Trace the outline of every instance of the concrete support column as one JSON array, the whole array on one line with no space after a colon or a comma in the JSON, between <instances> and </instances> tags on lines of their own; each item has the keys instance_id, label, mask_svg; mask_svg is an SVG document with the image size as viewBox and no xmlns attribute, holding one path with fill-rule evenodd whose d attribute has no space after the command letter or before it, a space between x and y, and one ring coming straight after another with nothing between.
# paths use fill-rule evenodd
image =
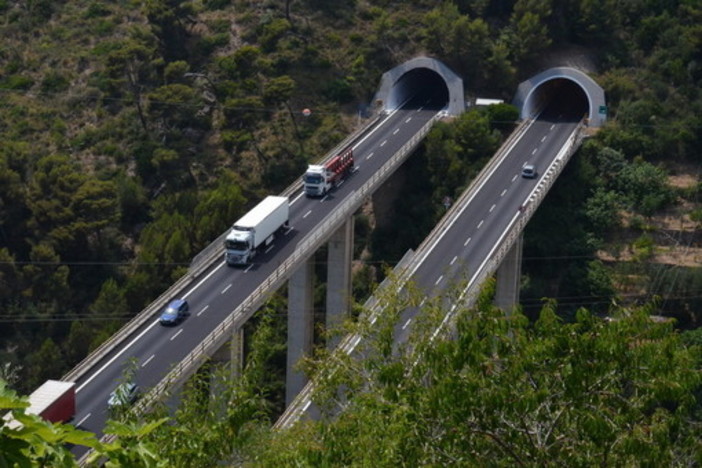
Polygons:
<instances>
[{"instance_id":1,"label":"concrete support column","mask_svg":"<svg viewBox=\"0 0 702 468\"><path fill-rule=\"evenodd\" d=\"M211 360L214 366L208 367L210 373L209 395L215 399L220 394L225 390L221 386L227 386L233 381L241 376L242 369L244 359L243 352L244 336L243 327L233 331L231 338L224 343L212 356ZM223 369L227 372L220 377L219 369Z\"/></svg>"},{"instance_id":2,"label":"concrete support column","mask_svg":"<svg viewBox=\"0 0 702 468\"><path fill-rule=\"evenodd\" d=\"M308 379L303 373L295 369L297 362L305 355L310 353L312 349L313 337L313 259L311 258L304 263L291 277L288 283L288 329L287 352L286 395L286 405L290 404L297 394L302 390Z\"/></svg>"},{"instance_id":3,"label":"concrete support column","mask_svg":"<svg viewBox=\"0 0 702 468\"><path fill-rule=\"evenodd\" d=\"M497 271L496 278L497 282L496 287L495 300L495 304L508 314L511 313L515 306L518 304L521 272L522 249L523 241L523 235L521 234L503 260Z\"/></svg>"},{"instance_id":4,"label":"concrete support column","mask_svg":"<svg viewBox=\"0 0 702 468\"><path fill-rule=\"evenodd\" d=\"M327 331L338 329L349 312L350 304L350 293L352 284L351 277L351 264L353 256L354 232L354 218L350 217L337 231L331 238L328 244L328 259L326 309L326 327ZM335 348L341 338L338 334L327 339L327 347L331 349Z\"/></svg>"},{"instance_id":5,"label":"concrete support column","mask_svg":"<svg viewBox=\"0 0 702 468\"><path fill-rule=\"evenodd\" d=\"M243 354L244 346L244 335L243 328L240 328L233 331L230 339L216 351L212 358L213 361L221 362L225 362L229 364L232 379L240 378L243 368L244 358Z\"/></svg>"}]
</instances>

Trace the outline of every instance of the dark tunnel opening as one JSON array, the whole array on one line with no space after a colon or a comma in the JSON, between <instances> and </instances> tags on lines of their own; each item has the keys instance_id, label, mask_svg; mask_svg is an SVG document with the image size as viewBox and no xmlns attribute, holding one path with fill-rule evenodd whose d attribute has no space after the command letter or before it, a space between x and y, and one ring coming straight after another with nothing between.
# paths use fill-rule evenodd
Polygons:
<instances>
[{"instance_id":1,"label":"dark tunnel opening","mask_svg":"<svg viewBox=\"0 0 702 468\"><path fill-rule=\"evenodd\" d=\"M447 107L449 100L449 90L444 79L436 72L426 68L415 68L401 76L397 81L393 87L389 102L389 107L394 109L403 106L406 108L417 108L424 107L438 110Z\"/></svg>"},{"instance_id":2,"label":"dark tunnel opening","mask_svg":"<svg viewBox=\"0 0 702 468\"><path fill-rule=\"evenodd\" d=\"M543 110L538 119L550 121L579 121L590 113L590 104L587 95L581 86L575 82L568 79L559 78L545 82L535 90L530 99L531 100L530 107L538 108L543 105Z\"/></svg>"}]
</instances>

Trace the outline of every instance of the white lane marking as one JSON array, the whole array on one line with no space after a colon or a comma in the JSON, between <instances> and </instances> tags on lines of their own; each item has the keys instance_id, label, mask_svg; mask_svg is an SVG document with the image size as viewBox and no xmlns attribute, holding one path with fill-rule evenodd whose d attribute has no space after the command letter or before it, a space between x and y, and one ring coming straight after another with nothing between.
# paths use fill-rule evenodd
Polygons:
<instances>
[{"instance_id":1,"label":"white lane marking","mask_svg":"<svg viewBox=\"0 0 702 468\"><path fill-rule=\"evenodd\" d=\"M495 209L496 205L494 204L493 204L490 209L489 212L491 212Z\"/></svg>"},{"instance_id":2,"label":"white lane marking","mask_svg":"<svg viewBox=\"0 0 702 468\"><path fill-rule=\"evenodd\" d=\"M404 330L408 327L412 320L411 317L410 320L409 318L403 326L402 329Z\"/></svg>"},{"instance_id":3,"label":"white lane marking","mask_svg":"<svg viewBox=\"0 0 702 468\"><path fill-rule=\"evenodd\" d=\"M470 237L468 238L467 239L464 244L464 246L467 246L470 242L473 239Z\"/></svg>"},{"instance_id":4,"label":"white lane marking","mask_svg":"<svg viewBox=\"0 0 702 468\"><path fill-rule=\"evenodd\" d=\"M221 292L220 294L224 294L227 290L231 288L232 284L231 282L230 284L225 287Z\"/></svg>"},{"instance_id":5,"label":"white lane marking","mask_svg":"<svg viewBox=\"0 0 702 468\"><path fill-rule=\"evenodd\" d=\"M185 299L194 291L210 278L216 271L223 267L226 264L223 260L222 263L221 263L192 288L186 293L182 296L182 299ZM133 340L128 346L131 346L134 342Z\"/></svg>"},{"instance_id":6,"label":"white lane marking","mask_svg":"<svg viewBox=\"0 0 702 468\"><path fill-rule=\"evenodd\" d=\"M308 211L308 212L303 215L303 219L305 218L311 214L311 210Z\"/></svg>"},{"instance_id":7,"label":"white lane marking","mask_svg":"<svg viewBox=\"0 0 702 468\"><path fill-rule=\"evenodd\" d=\"M442 281L443 277L443 275L442 275L436 280L435 285L437 285Z\"/></svg>"},{"instance_id":8,"label":"white lane marking","mask_svg":"<svg viewBox=\"0 0 702 468\"><path fill-rule=\"evenodd\" d=\"M88 413L87 415L76 424L76 427L80 426L90 417L92 413Z\"/></svg>"},{"instance_id":9,"label":"white lane marking","mask_svg":"<svg viewBox=\"0 0 702 468\"><path fill-rule=\"evenodd\" d=\"M173 335L170 339L172 341L183 332L183 331L182 327L180 330Z\"/></svg>"},{"instance_id":10,"label":"white lane marking","mask_svg":"<svg viewBox=\"0 0 702 468\"><path fill-rule=\"evenodd\" d=\"M95 373L76 389L76 393L80 391L96 377L103 371L108 367L119 357L125 352L136 342L153 327L159 323L159 319L155 319L153 323L147 327L136 337L129 343L125 346L117 353Z\"/></svg>"},{"instance_id":11,"label":"white lane marking","mask_svg":"<svg viewBox=\"0 0 702 468\"><path fill-rule=\"evenodd\" d=\"M286 236L293 230L293 228L291 225L284 233L285 237Z\"/></svg>"},{"instance_id":12,"label":"white lane marking","mask_svg":"<svg viewBox=\"0 0 702 468\"><path fill-rule=\"evenodd\" d=\"M501 193L500 197L502 197L506 194L507 190L508 189L504 189Z\"/></svg>"},{"instance_id":13,"label":"white lane marking","mask_svg":"<svg viewBox=\"0 0 702 468\"><path fill-rule=\"evenodd\" d=\"M513 182L517 179L518 175L514 175L514 176L511 180L511 182Z\"/></svg>"},{"instance_id":14,"label":"white lane marking","mask_svg":"<svg viewBox=\"0 0 702 468\"><path fill-rule=\"evenodd\" d=\"M207 305L197 313L196 316L199 316L205 312L209 307L209 305Z\"/></svg>"},{"instance_id":15,"label":"white lane marking","mask_svg":"<svg viewBox=\"0 0 702 468\"><path fill-rule=\"evenodd\" d=\"M387 142L387 140L384 140L380 145L380 147L383 147Z\"/></svg>"},{"instance_id":16,"label":"white lane marking","mask_svg":"<svg viewBox=\"0 0 702 468\"><path fill-rule=\"evenodd\" d=\"M427 299L427 297L424 297L421 302L420 301L419 308L420 308L424 305Z\"/></svg>"},{"instance_id":17,"label":"white lane marking","mask_svg":"<svg viewBox=\"0 0 702 468\"><path fill-rule=\"evenodd\" d=\"M374 154L374 152L371 152L366 158L366 160L369 160Z\"/></svg>"},{"instance_id":18,"label":"white lane marking","mask_svg":"<svg viewBox=\"0 0 702 468\"><path fill-rule=\"evenodd\" d=\"M480 229L484 222L484 220L481 220L477 226L478 229Z\"/></svg>"},{"instance_id":19,"label":"white lane marking","mask_svg":"<svg viewBox=\"0 0 702 468\"><path fill-rule=\"evenodd\" d=\"M267 253L271 251L275 246L275 244L271 244L264 252L265 253Z\"/></svg>"},{"instance_id":20,"label":"white lane marking","mask_svg":"<svg viewBox=\"0 0 702 468\"><path fill-rule=\"evenodd\" d=\"M352 340L350 348L347 350L347 354L350 354L355 348L361 340L361 336L357 336Z\"/></svg>"},{"instance_id":21,"label":"white lane marking","mask_svg":"<svg viewBox=\"0 0 702 468\"><path fill-rule=\"evenodd\" d=\"M398 128L393 131L393 135L395 135L399 132L399 128Z\"/></svg>"},{"instance_id":22,"label":"white lane marking","mask_svg":"<svg viewBox=\"0 0 702 468\"><path fill-rule=\"evenodd\" d=\"M490 171L478 186L473 194L463 201L462 205L455 217L432 242L418 261L413 263L415 264L410 271L406 273L409 278L414 274L422 263L433 251L443 238L446 233L449 232L452 227L475 198L482 188L488 183L504 161L504 158L500 164L490 170ZM511 142L505 149L505 154L511 153L519 140ZM536 121L537 120L530 120L524 128L524 132L527 132ZM517 178L516 174L512 182Z\"/></svg>"},{"instance_id":23,"label":"white lane marking","mask_svg":"<svg viewBox=\"0 0 702 468\"><path fill-rule=\"evenodd\" d=\"M356 142L356 145L352 147L354 149L358 148L364 142L369 138L378 130L383 127L385 123L393 117L395 113L399 112L402 107L409 101L409 98L402 103L401 103L399 107L391 111L381 123L375 127L367 134L360 140Z\"/></svg>"},{"instance_id":24,"label":"white lane marking","mask_svg":"<svg viewBox=\"0 0 702 468\"><path fill-rule=\"evenodd\" d=\"M491 260L493 255L497 248L501 246L504 239L513 226L514 223L519 216L518 212L509 222L506 229L503 232L488 254L468 282L460 296L459 301L463 300L465 294L473 284L487 263L487 262ZM448 321L452 318L452 312L444 315L442 322L432 335L431 340L432 342L443 328ZM454 305L451 309L451 311L455 310L457 303L454 303Z\"/></svg>"},{"instance_id":25,"label":"white lane marking","mask_svg":"<svg viewBox=\"0 0 702 468\"><path fill-rule=\"evenodd\" d=\"M76 389L76 393L80 391L123 354L135 343L143 337L148 331L159 323L159 319L156 319L137 336L132 341L127 344L107 362L95 373ZM188 296L205 282L217 271L225 265L225 261L223 261L192 288L181 297L184 299L188 297Z\"/></svg>"},{"instance_id":26,"label":"white lane marking","mask_svg":"<svg viewBox=\"0 0 702 468\"><path fill-rule=\"evenodd\" d=\"M541 142L544 142L546 138L546 136L544 135L541 140Z\"/></svg>"},{"instance_id":27,"label":"white lane marking","mask_svg":"<svg viewBox=\"0 0 702 468\"><path fill-rule=\"evenodd\" d=\"M457 260L457 256L454 256L454 257L450 263L450 265L453 265Z\"/></svg>"},{"instance_id":28,"label":"white lane marking","mask_svg":"<svg viewBox=\"0 0 702 468\"><path fill-rule=\"evenodd\" d=\"M291 205L298 201L301 197L305 194L304 189L290 202Z\"/></svg>"},{"instance_id":29,"label":"white lane marking","mask_svg":"<svg viewBox=\"0 0 702 468\"><path fill-rule=\"evenodd\" d=\"M553 130L555 128L555 124L553 124L551 125L549 130Z\"/></svg>"},{"instance_id":30,"label":"white lane marking","mask_svg":"<svg viewBox=\"0 0 702 468\"><path fill-rule=\"evenodd\" d=\"M155 356L155 354L152 354L141 366L142 368L146 366Z\"/></svg>"},{"instance_id":31,"label":"white lane marking","mask_svg":"<svg viewBox=\"0 0 702 468\"><path fill-rule=\"evenodd\" d=\"M533 155L536 154L537 150L537 148L534 148L531 154Z\"/></svg>"},{"instance_id":32,"label":"white lane marking","mask_svg":"<svg viewBox=\"0 0 702 468\"><path fill-rule=\"evenodd\" d=\"M244 273L246 273L250 271L253 267L253 264L250 264L244 271Z\"/></svg>"},{"instance_id":33,"label":"white lane marking","mask_svg":"<svg viewBox=\"0 0 702 468\"><path fill-rule=\"evenodd\" d=\"M308 400L302 409L302 411L303 413L307 411L307 410L311 404L311 400Z\"/></svg>"},{"instance_id":34,"label":"white lane marking","mask_svg":"<svg viewBox=\"0 0 702 468\"><path fill-rule=\"evenodd\" d=\"M417 112L421 112L419 111L423 110L424 106L420 106L422 107L418 108Z\"/></svg>"},{"instance_id":35,"label":"white lane marking","mask_svg":"<svg viewBox=\"0 0 702 468\"><path fill-rule=\"evenodd\" d=\"M412 117L411 116L409 117L405 120L405 123L409 123L411 121Z\"/></svg>"}]
</instances>

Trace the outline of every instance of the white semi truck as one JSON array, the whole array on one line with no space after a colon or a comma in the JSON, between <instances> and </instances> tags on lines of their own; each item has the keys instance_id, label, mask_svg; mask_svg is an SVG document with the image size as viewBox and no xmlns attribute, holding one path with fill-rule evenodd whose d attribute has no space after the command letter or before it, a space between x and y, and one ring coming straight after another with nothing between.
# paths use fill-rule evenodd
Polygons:
<instances>
[{"instance_id":1,"label":"white semi truck","mask_svg":"<svg viewBox=\"0 0 702 468\"><path fill-rule=\"evenodd\" d=\"M273 241L276 232L289 226L289 197L273 196L268 196L235 223L224 241L225 247L225 260L228 265L247 265L253 258L259 250L269 245Z\"/></svg>"}]
</instances>

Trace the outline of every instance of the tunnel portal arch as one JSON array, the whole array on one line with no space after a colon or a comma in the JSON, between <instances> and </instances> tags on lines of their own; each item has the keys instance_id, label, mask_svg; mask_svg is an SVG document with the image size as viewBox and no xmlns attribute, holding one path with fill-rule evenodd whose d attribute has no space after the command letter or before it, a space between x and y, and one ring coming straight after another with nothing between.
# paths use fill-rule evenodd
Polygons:
<instances>
[{"instance_id":1,"label":"tunnel portal arch","mask_svg":"<svg viewBox=\"0 0 702 468\"><path fill-rule=\"evenodd\" d=\"M567 80L573 82L581 88L587 99L589 108L588 113L588 125L592 127L601 127L606 120L607 112L604 90L591 78L583 72L574 68L566 67L555 67L540 73L531 78L520 83L514 99L513 104L520 109L521 117L526 118L532 117L541 109L549 89L547 83L560 80Z\"/></svg>"},{"instance_id":2,"label":"tunnel portal arch","mask_svg":"<svg viewBox=\"0 0 702 468\"><path fill-rule=\"evenodd\" d=\"M417 57L393 68L383 74L380 86L373 101L385 111L395 110L409 96L411 91L420 86L442 86L441 90L446 96L446 112L451 115L460 115L465 109L463 83L462 79L440 61L427 57Z\"/></svg>"}]
</instances>

